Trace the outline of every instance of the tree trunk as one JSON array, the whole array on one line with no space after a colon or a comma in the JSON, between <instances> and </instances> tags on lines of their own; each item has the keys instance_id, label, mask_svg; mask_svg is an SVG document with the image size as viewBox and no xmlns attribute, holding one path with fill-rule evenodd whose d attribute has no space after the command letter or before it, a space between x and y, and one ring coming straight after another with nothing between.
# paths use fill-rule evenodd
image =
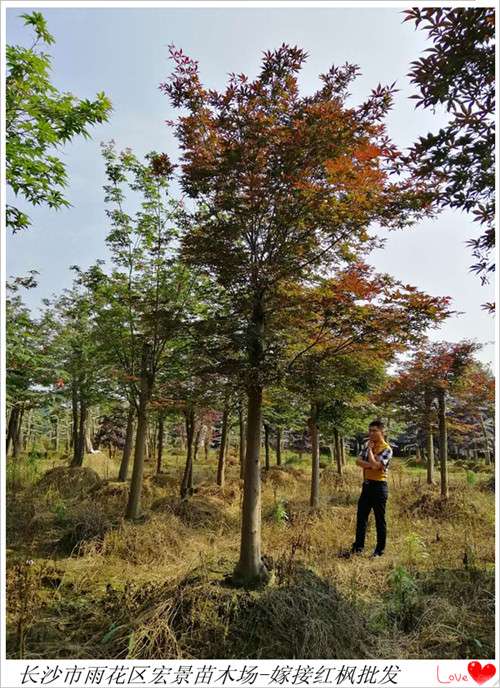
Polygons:
<instances>
[{"instance_id":1,"label":"tree trunk","mask_svg":"<svg viewBox=\"0 0 500 688\"><path fill-rule=\"evenodd\" d=\"M317 405L312 401L310 415L308 423L311 443L311 451L312 469L311 482L310 505L311 508L319 508L319 502L319 439L317 419Z\"/></svg>"},{"instance_id":2,"label":"tree trunk","mask_svg":"<svg viewBox=\"0 0 500 688\"><path fill-rule=\"evenodd\" d=\"M218 458L217 476L216 481L219 486L223 487L225 479L225 464L226 446L228 426L229 411L227 403L225 403L223 411L220 444Z\"/></svg>"},{"instance_id":3,"label":"tree trunk","mask_svg":"<svg viewBox=\"0 0 500 688\"><path fill-rule=\"evenodd\" d=\"M78 412L78 391L76 382L72 382L72 422L71 441L71 445L73 452L73 461L75 461L75 456L77 452L78 438L79 410Z\"/></svg>"},{"instance_id":4,"label":"tree trunk","mask_svg":"<svg viewBox=\"0 0 500 688\"><path fill-rule=\"evenodd\" d=\"M142 489L147 435L149 403L151 396L154 381L150 369L150 363L151 347L147 344L143 345L141 364L141 373L139 402L133 468L128 502L126 510L125 519L132 520L138 519L141 515L141 495Z\"/></svg>"},{"instance_id":5,"label":"tree trunk","mask_svg":"<svg viewBox=\"0 0 500 688\"><path fill-rule=\"evenodd\" d=\"M252 378L248 385L247 432L241 524L240 556L232 575L232 580L235 585L256 586L268 581L270 574L261 556L261 488L260 455L263 389L259 376L264 354L263 344L264 334L264 311L262 301L258 298L254 304L252 316L248 329L248 358L252 371Z\"/></svg>"},{"instance_id":6,"label":"tree trunk","mask_svg":"<svg viewBox=\"0 0 500 688\"><path fill-rule=\"evenodd\" d=\"M446 409L446 393L444 389L438 389L438 396L439 420L439 439L440 461L441 485L441 496L447 499L449 495L448 482L448 469L447 462L448 458L447 443L447 432Z\"/></svg>"},{"instance_id":7,"label":"tree trunk","mask_svg":"<svg viewBox=\"0 0 500 688\"><path fill-rule=\"evenodd\" d=\"M265 459L265 470L268 471L270 467L270 457L269 434L269 426L266 422L264 425L264 437Z\"/></svg>"},{"instance_id":8,"label":"tree trunk","mask_svg":"<svg viewBox=\"0 0 500 688\"><path fill-rule=\"evenodd\" d=\"M14 434L12 439L13 443L13 458L18 459L21 452L22 446L22 425L24 413L24 406L21 406L18 413L16 425L14 430Z\"/></svg>"},{"instance_id":9,"label":"tree trunk","mask_svg":"<svg viewBox=\"0 0 500 688\"><path fill-rule=\"evenodd\" d=\"M240 556L232 577L234 583L250 586L260 583L267 579L268 573L261 557L261 490L260 455L262 412L262 387L256 386L248 389L247 434L244 467L244 488L241 521L241 533Z\"/></svg>"},{"instance_id":10,"label":"tree trunk","mask_svg":"<svg viewBox=\"0 0 500 688\"><path fill-rule=\"evenodd\" d=\"M424 399L425 406L424 421L424 431L427 459L427 482L430 486L434 484L434 447L432 427L432 392L426 391Z\"/></svg>"},{"instance_id":11,"label":"tree trunk","mask_svg":"<svg viewBox=\"0 0 500 688\"><path fill-rule=\"evenodd\" d=\"M155 427L151 428L151 424L148 419L148 425L146 434L145 449L145 463L149 463L149 461L156 457L156 453L154 445L154 441L153 439L156 433Z\"/></svg>"},{"instance_id":12,"label":"tree trunk","mask_svg":"<svg viewBox=\"0 0 500 688\"><path fill-rule=\"evenodd\" d=\"M157 453L157 467L156 471L159 475L162 471L163 446L164 444L164 415L160 413L158 421L158 430Z\"/></svg>"},{"instance_id":13,"label":"tree trunk","mask_svg":"<svg viewBox=\"0 0 500 688\"><path fill-rule=\"evenodd\" d=\"M482 414L479 415L479 420L483 437L484 444L485 460L486 465L491 465L491 457L488 438L484 421Z\"/></svg>"},{"instance_id":14,"label":"tree trunk","mask_svg":"<svg viewBox=\"0 0 500 688\"><path fill-rule=\"evenodd\" d=\"M156 420L150 428L149 436L150 454L151 459L157 456L157 452L158 424L158 420Z\"/></svg>"},{"instance_id":15,"label":"tree trunk","mask_svg":"<svg viewBox=\"0 0 500 688\"><path fill-rule=\"evenodd\" d=\"M209 452L212 433L211 426L207 424L205 427L206 431L203 439L204 451L205 463L209 463Z\"/></svg>"},{"instance_id":16,"label":"tree trunk","mask_svg":"<svg viewBox=\"0 0 500 688\"><path fill-rule=\"evenodd\" d=\"M178 436L181 452L185 452L187 444L186 445L185 429L185 425L181 424L179 427L179 438Z\"/></svg>"},{"instance_id":17,"label":"tree trunk","mask_svg":"<svg viewBox=\"0 0 500 688\"><path fill-rule=\"evenodd\" d=\"M196 462L200 445L200 440L202 431L202 427L200 424L198 428L196 431L194 439L193 452L193 462Z\"/></svg>"},{"instance_id":18,"label":"tree trunk","mask_svg":"<svg viewBox=\"0 0 500 688\"><path fill-rule=\"evenodd\" d=\"M276 430L276 465L281 466L282 461L281 460L281 429L279 426Z\"/></svg>"},{"instance_id":19,"label":"tree trunk","mask_svg":"<svg viewBox=\"0 0 500 688\"><path fill-rule=\"evenodd\" d=\"M194 430L193 432L193 438L191 442L191 460L189 463L189 469L187 482L188 494L190 495L194 493L193 484L193 476L194 450Z\"/></svg>"},{"instance_id":20,"label":"tree trunk","mask_svg":"<svg viewBox=\"0 0 500 688\"><path fill-rule=\"evenodd\" d=\"M129 406L127 421L125 441L118 477L118 481L123 482L127 481L129 463L132 452L133 442L133 431L135 411L135 405L131 402Z\"/></svg>"},{"instance_id":21,"label":"tree trunk","mask_svg":"<svg viewBox=\"0 0 500 688\"><path fill-rule=\"evenodd\" d=\"M76 434L73 450L73 459L71 465L75 467L81 467L83 464L86 446L86 428L88 413L86 402L80 397L79 408L77 411L78 420Z\"/></svg>"},{"instance_id":22,"label":"tree trunk","mask_svg":"<svg viewBox=\"0 0 500 688\"><path fill-rule=\"evenodd\" d=\"M181 484L180 491L181 500L193 492L193 442L195 431L195 412L192 406L185 411L185 420L186 438L187 452L185 468Z\"/></svg>"},{"instance_id":23,"label":"tree trunk","mask_svg":"<svg viewBox=\"0 0 500 688\"><path fill-rule=\"evenodd\" d=\"M60 438L60 420L58 416L55 417L54 440L54 448L57 454L58 452L59 454Z\"/></svg>"},{"instance_id":24,"label":"tree trunk","mask_svg":"<svg viewBox=\"0 0 500 688\"><path fill-rule=\"evenodd\" d=\"M346 465L345 444L344 437L343 435L339 435L339 437L341 458L342 467Z\"/></svg>"},{"instance_id":25,"label":"tree trunk","mask_svg":"<svg viewBox=\"0 0 500 688\"><path fill-rule=\"evenodd\" d=\"M15 405L11 408L8 425L6 440L6 455L8 455L11 443L13 443L14 438L17 432L17 427L19 415L19 406Z\"/></svg>"},{"instance_id":26,"label":"tree trunk","mask_svg":"<svg viewBox=\"0 0 500 688\"><path fill-rule=\"evenodd\" d=\"M246 447L246 440L245 423L242 403L240 403L238 407L239 427L239 451L240 473L240 479L244 479L244 467Z\"/></svg>"},{"instance_id":27,"label":"tree trunk","mask_svg":"<svg viewBox=\"0 0 500 688\"><path fill-rule=\"evenodd\" d=\"M93 449L90 424L86 422L85 433L85 451L88 453L93 453Z\"/></svg>"},{"instance_id":28,"label":"tree trunk","mask_svg":"<svg viewBox=\"0 0 500 688\"><path fill-rule=\"evenodd\" d=\"M25 452L28 452L30 444L33 421L33 408L29 408L26 425L26 430L23 437L23 448Z\"/></svg>"},{"instance_id":29,"label":"tree trunk","mask_svg":"<svg viewBox=\"0 0 500 688\"><path fill-rule=\"evenodd\" d=\"M341 453L340 440L340 436L338 430L334 427L334 434L335 452L337 467L337 473L342 476L343 471L342 458Z\"/></svg>"}]
</instances>

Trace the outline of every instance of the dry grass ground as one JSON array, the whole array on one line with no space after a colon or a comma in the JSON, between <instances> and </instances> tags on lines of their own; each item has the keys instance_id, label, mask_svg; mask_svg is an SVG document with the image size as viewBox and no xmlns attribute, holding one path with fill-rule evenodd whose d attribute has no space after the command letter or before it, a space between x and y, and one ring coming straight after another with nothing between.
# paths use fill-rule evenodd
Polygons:
<instances>
[{"instance_id":1,"label":"dry grass ground","mask_svg":"<svg viewBox=\"0 0 500 688\"><path fill-rule=\"evenodd\" d=\"M352 543L361 475L351 459L341 479L330 465L322 470L320 511L311 515L308 506L310 472L307 462L294 461L263 476L262 550L274 574L272 585L257 591L235 590L226 585L224 576L230 573L238 557L242 484L235 460L228 466L225 489L215 486L215 458L195 465L196 494L186 503L179 503L178 492L183 457L169 455L166 474L155 478L153 462L145 481L143 500L147 518L137 525L122 520L128 486L114 482L118 466L102 453L86 456L86 471L72 472L61 458L26 460L8 471L7 537L8 571L8 653L10 657L51 658L218 658L394 658L485 658L494 656L494 546L495 500L493 470L467 466L450 466L450 499L443 504L437 487L427 487L423 469L395 458L391 472L388 511L388 546L384 558L369 559L375 537L373 516L370 520L366 554L347 560L338 554Z\"/></svg>"}]
</instances>

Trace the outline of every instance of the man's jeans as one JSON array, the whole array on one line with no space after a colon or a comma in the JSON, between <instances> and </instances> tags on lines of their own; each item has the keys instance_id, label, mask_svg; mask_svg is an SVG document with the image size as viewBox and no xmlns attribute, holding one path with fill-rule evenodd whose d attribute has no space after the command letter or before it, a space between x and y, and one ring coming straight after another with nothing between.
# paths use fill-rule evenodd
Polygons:
<instances>
[{"instance_id":1,"label":"man's jeans","mask_svg":"<svg viewBox=\"0 0 500 688\"><path fill-rule=\"evenodd\" d=\"M388 494L388 485L386 481L366 480L363 482L362 491L358 502L357 517L356 540L352 548L356 551L360 551L364 548L366 531L369 515L372 508L374 512L376 525L377 537L377 543L375 551L380 554L384 551L386 543L386 528L385 511Z\"/></svg>"}]
</instances>

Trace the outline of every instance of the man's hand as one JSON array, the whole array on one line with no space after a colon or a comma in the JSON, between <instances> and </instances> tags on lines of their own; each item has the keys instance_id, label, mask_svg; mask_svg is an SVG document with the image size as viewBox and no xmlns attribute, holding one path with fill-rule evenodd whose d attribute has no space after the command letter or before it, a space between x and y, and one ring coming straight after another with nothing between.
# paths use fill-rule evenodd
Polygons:
<instances>
[{"instance_id":1,"label":"man's hand","mask_svg":"<svg viewBox=\"0 0 500 688\"><path fill-rule=\"evenodd\" d=\"M368 457L369 467L372 468L379 470L383 468L383 464L374 457L372 443L370 440L368 443L368 454L367 452Z\"/></svg>"}]
</instances>

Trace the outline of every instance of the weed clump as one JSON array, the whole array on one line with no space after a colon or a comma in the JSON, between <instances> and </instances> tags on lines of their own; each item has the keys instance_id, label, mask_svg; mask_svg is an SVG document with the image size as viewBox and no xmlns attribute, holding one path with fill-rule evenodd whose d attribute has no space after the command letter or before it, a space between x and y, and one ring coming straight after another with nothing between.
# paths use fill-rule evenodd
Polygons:
<instances>
[{"instance_id":1,"label":"weed clump","mask_svg":"<svg viewBox=\"0 0 500 688\"><path fill-rule=\"evenodd\" d=\"M35 622L41 598L40 592L41 586L41 568L32 560L25 560L8 569L6 579L6 589L8 604L8 614L10 622L10 627L13 631L8 638L8 651L10 648L11 655L23 660L26 655L26 641L31 628Z\"/></svg>"}]
</instances>

